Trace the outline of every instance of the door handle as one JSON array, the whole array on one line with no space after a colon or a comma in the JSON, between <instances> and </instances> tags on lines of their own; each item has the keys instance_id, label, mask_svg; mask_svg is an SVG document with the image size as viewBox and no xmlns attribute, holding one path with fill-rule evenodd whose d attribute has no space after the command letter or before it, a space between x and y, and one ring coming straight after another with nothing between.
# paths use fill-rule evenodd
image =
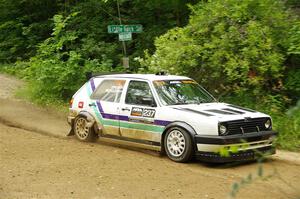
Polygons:
<instances>
[{"instance_id":1,"label":"door handle","mask_svg":"<svg viewBox=\"0 0 300 199\"><path fill-rule=\"evenodd\" d=\"M94 103L90 103L88 104L90 107L93 106L95 107L97 105Z\"/></svg>"},{"instance_id":2,"label":"door handle","mask_svg":"<svg viewBox=\"0 0 300 199\"><path fill-rule=\"evenodd\" d=\"M130 111L130 108L126 107L125 108L121 108L122 111Z\"/></svg>"}]
</instances>

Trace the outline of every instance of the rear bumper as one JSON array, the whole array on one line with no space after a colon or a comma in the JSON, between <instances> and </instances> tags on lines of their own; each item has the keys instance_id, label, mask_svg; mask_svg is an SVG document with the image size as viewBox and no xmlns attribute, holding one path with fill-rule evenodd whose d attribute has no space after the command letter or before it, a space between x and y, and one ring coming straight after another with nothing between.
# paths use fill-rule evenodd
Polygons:
<instances>
[{"instance_id":1,"label":"rear bumper","mask_svg":"<svg viewBox=\"0 0 300 199\"><path fill-rule=\"evenodd\" d=\"M275 153L275 149L273 145L273 141L277 133L273 131L263 131L259 132L237 135L225 136L204 136L196 135L195 138L196 150L195 154L197 159L204 161L211 162L226 162L239 161L252 160L263 154L270 155Z\"/></svg>"}]
</instances>

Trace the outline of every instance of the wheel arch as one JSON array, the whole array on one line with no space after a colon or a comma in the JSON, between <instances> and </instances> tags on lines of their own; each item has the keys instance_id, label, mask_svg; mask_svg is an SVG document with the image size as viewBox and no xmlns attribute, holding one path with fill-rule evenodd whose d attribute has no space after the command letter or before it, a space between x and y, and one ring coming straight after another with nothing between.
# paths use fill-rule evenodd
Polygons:
<instances>
[{"instance_id":1,"label":"wheel arch","mask_svg":"<svg viewBox=\"0 0 300 199\"><path fill-rule=\"evenodd\" d=\"M196 135L196 132L192 126L185 122L181 121L174 121L166 126L162 134L161 139L161 152L164 153L165 153L164 148L164 139L166 134L168 130L174 127L177 127L182 128L190 135L193 147L194 152L196 148L196 144L194 135Z\"/></svg>"},{"instance_id":2,"label":"wheel arch","mask_svg":"<svg viewBox=\"0 0 300 199\"><path fill-rule=\"evenodd\" d=\"M74 120L75 122L76 118L81 117L83 117L87 119L89 127L93 127L91 128L93 129L95 133L99 135L100 131L100 130L96 121L96 120L93 115L86 111L83 111L79 112L77 116L76 116ZM74 126L74 124L72 127L73 130ZM74 130L73 131L74 133Z\"/></svg>"}]
</instances>

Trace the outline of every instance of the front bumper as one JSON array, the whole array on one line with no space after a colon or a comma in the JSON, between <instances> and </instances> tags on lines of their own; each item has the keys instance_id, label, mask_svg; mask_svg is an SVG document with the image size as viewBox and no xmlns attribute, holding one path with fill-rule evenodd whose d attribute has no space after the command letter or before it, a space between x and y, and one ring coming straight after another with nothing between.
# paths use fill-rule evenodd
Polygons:
<instances>
[{"instance_id":1,"label":"front bumper","mask_svg":"<svg viewBox=\"0 0 300 199\"><path fill-rule=\"evenodd\" d=\"M195 138L196 150L195 154L197 159L204 161L211 162L225 162L240 161L251 160L255 159L263 154L270 155L275 153L275 149L273 145L273 141L277 133L273 131L262 131L258 132L236 135L224 136L204 136L196 135Z\"/></svg>"}]
</instances>

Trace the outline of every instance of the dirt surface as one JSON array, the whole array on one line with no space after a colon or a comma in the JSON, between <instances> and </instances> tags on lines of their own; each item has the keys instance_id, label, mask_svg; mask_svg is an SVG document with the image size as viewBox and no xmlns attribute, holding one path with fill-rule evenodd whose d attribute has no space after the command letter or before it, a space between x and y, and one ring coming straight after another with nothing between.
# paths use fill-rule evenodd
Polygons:
<instances>
[{"instance_id":1,"label":"dirt surface","mask_svg":"<svg viewBox=\"0 0 300 199\"><path fill-rule=\"evenodd\" d=\"M0 74L0 98L5 99L15 99L14 96L14 92L19 88L25 85L24 84L22 81L21 81L11 76L3 75L5 74Z\"/></svg>"},{"instance_id":2,"label":"dirt surface","mask_svg":"<svg viewBox=\"0 0 300 199\"><path fill-rule=\"evenodd\" d=\"M7 93L5 85L11 78L0 74L0 198L90 198L94 199L117 198L228 198L233 182L239 182L252 173L253 182L242 187L237 194L237 198L264 199L291 198L300 199L300 167L299 154L281 151L263 164L263 177L272 176L265 179L258 178L258 164L254 162L242 164L220 165L211 165L196 161L186 164L180 164L172 162L166 157L161 157L155 152L122 147L101 142L91 143L80 142L72 137L64 137L69 132L63 114L37 107L29 103L14 100L11 93L16 90L13 81L19 82L13 79Z\"/></svg>"}]
</instances>

